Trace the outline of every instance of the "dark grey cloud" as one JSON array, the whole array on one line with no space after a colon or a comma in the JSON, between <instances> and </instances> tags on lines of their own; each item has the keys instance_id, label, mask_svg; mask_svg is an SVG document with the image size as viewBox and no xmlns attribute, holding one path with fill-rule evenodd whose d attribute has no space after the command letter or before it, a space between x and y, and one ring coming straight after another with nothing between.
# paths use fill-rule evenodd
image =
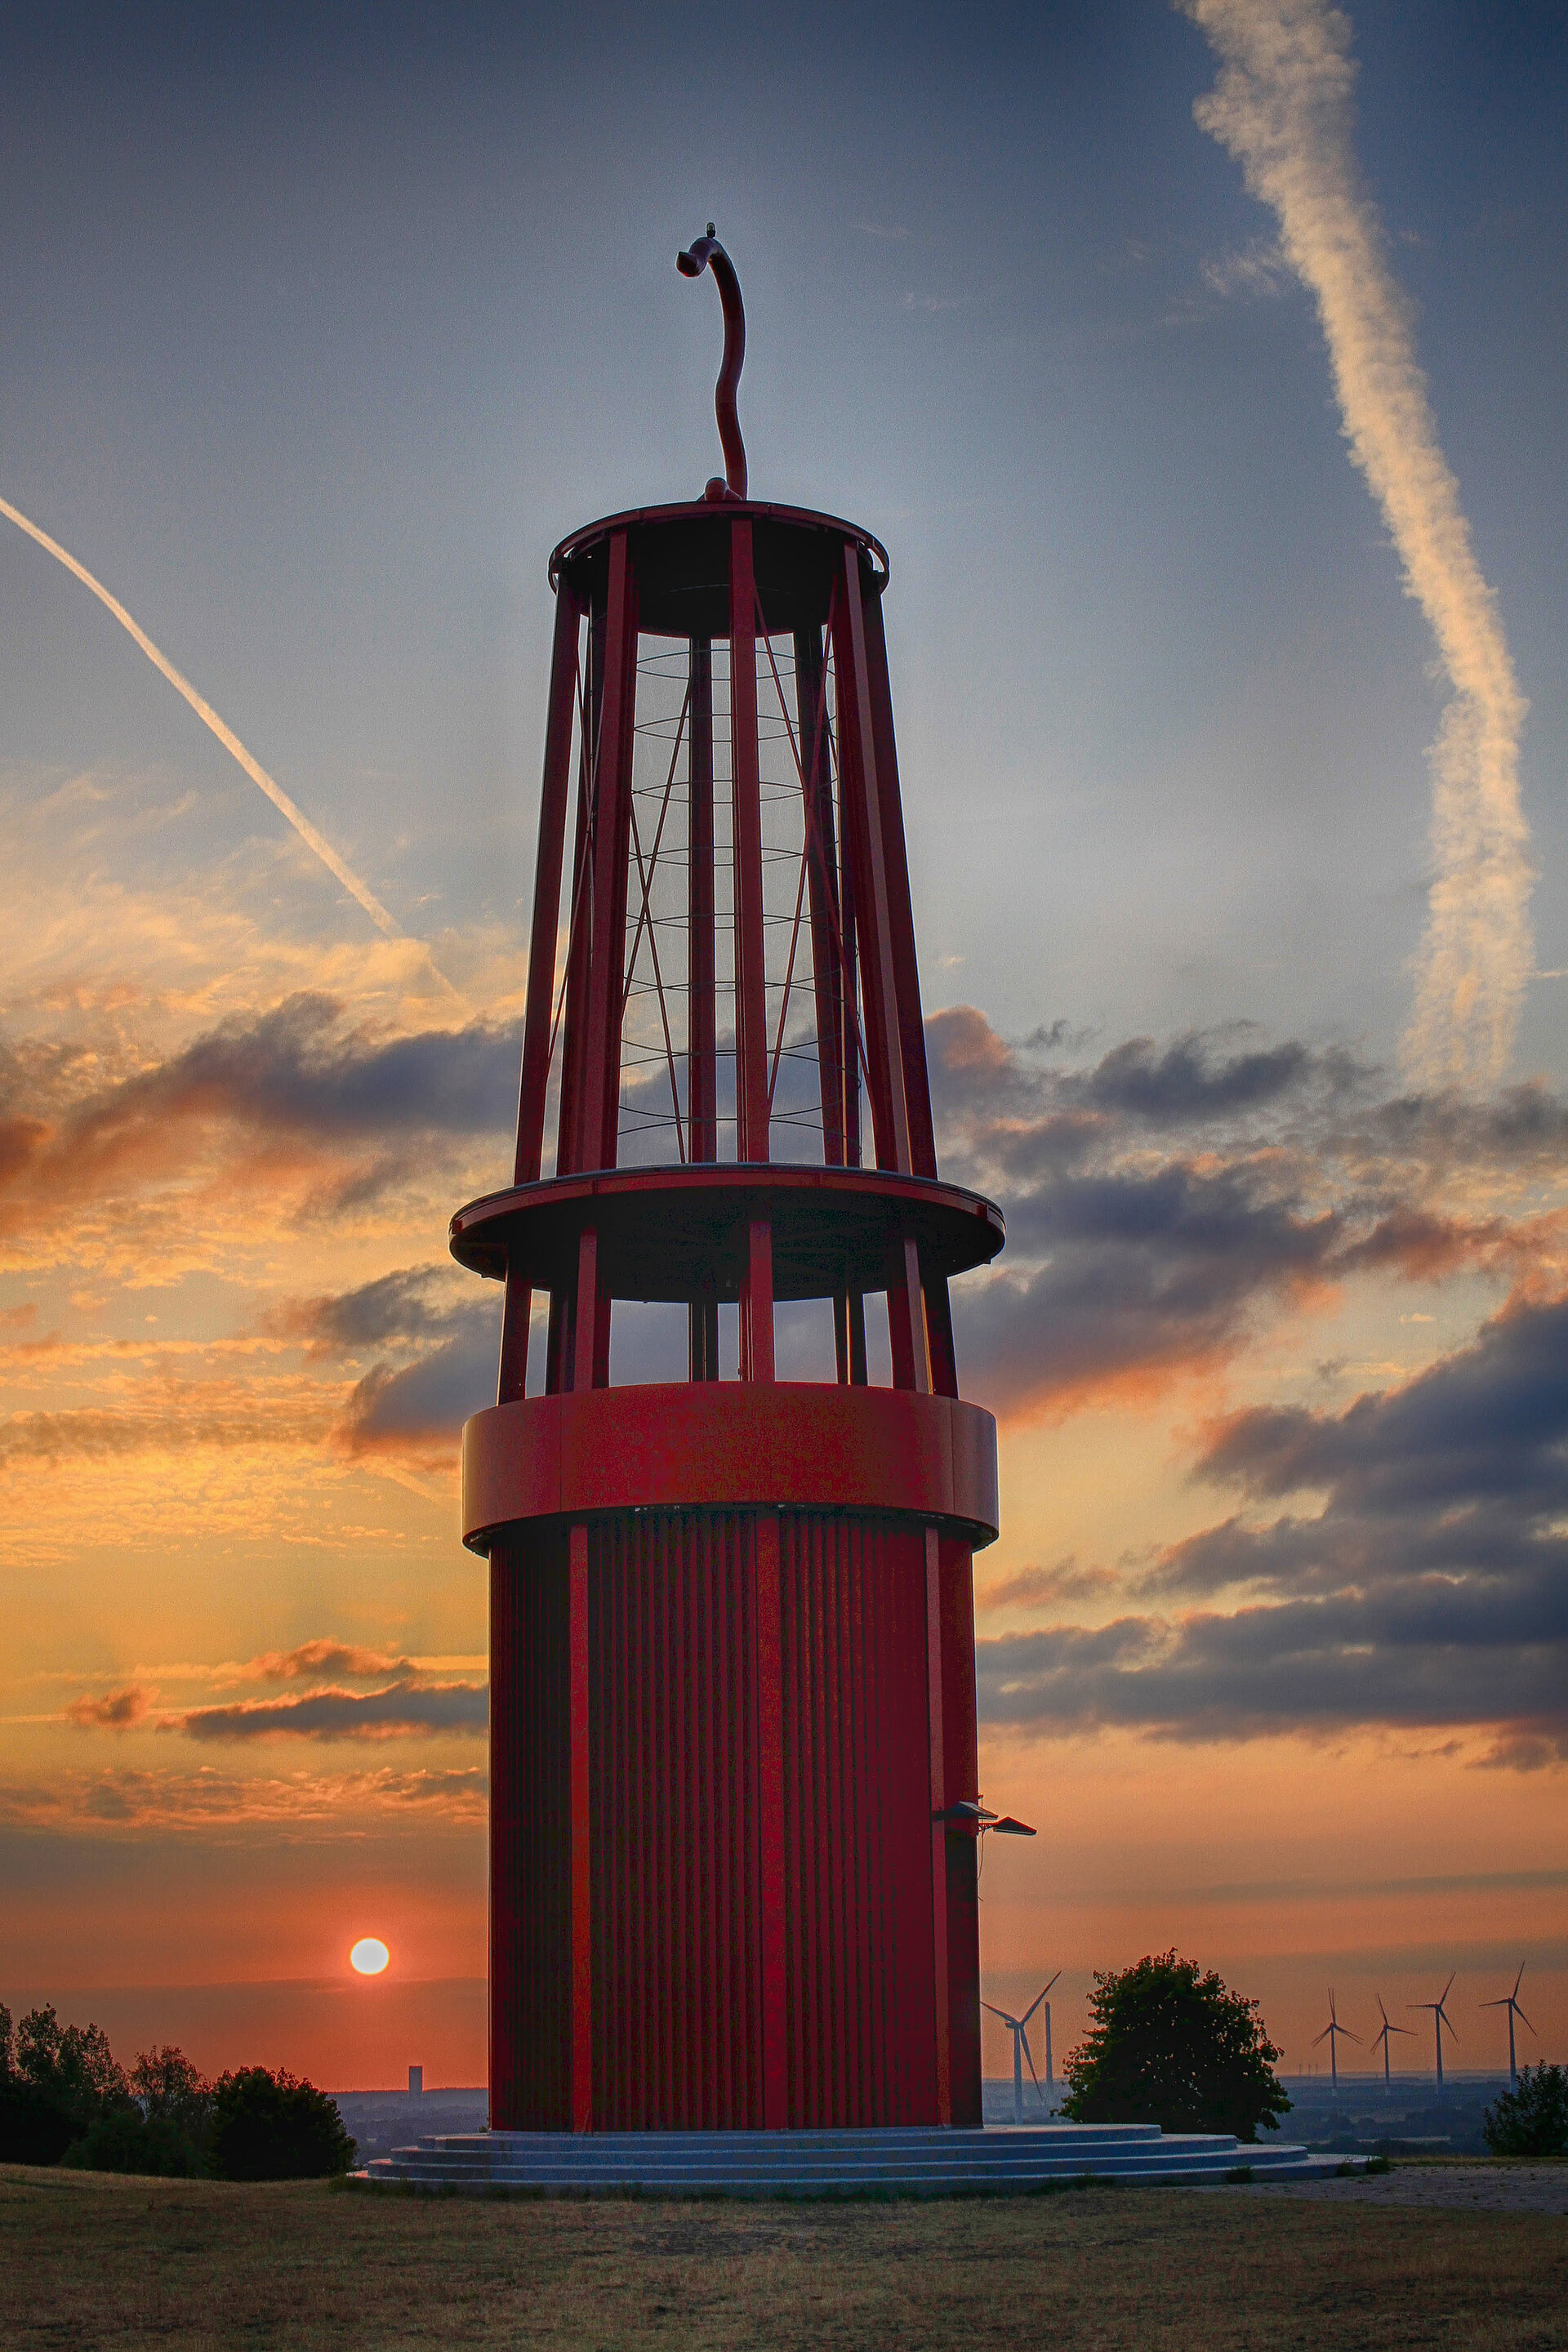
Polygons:
<instances>
[{"instance_id":1,"label":"dark grey cloud","mask_svg":"<svg viewBox=\"0 0 1568 2352\"><path fill-rule=\"evenodd\" d=\"M268 1330L305 1341L312 1356L355 1356L383 1345L447 1341L460 1328L473 1297L473 1277L459 1275L450 1263L396 1270L344 1293L322 1295L288 1301L265 1318Z\"/></svg>"},{"instance_id":2,"label":"dark grey cloud","mask_svg":"<svg viewBox=\"0 0 1568 2352\"><path fill-rule=\"evenodd\" d=\"M1466 1267L1513 1273L1527 1255L1529 1236L1502 1219L1456 1215L1421 1160L1391 1154L1389 1118L1420 1137L1415 1107L1381 1105L1372 1096L1373 1074L1345 1055L1292 1043L1228 1051L1226 1040L1186 1035L1163 1050L1135 1039L1082 1068L1065 1066L1055 1032L1036 1050L1008 1046L973 1008L955 1008L928 1024L944 1171L999 1198L1008 1219L1008 1253L996 1270L959 1285L953 1306L964 1377L973 1391L1003 1411L1062 1410L1098 1391L1212 1366L1244 1344L1262 1310L1363 1272L1432 1281ZM1493 1108L1509 1129L1550 1129L1549 1108L1536 1091ZM1425 1106L1453 1153L1466 1132L1458 1108L1447 1101Z\"/></svg>"},{"instance_id":3,"label":"dark grey cloud","mask_svg":"<svg viewBox=\"0 0 1568 2352\"><path fill-rule=\"evenodd\" d=\"M1271 1106L1324 1076L1348 1080L1353 1066L1345 1058L1319 1056L1298 1041L1221 1057L1203 1036L1188 1034L1161 1051L1152 1038L1135 1038L1116 1046L1091 1070L1068 1076L1061 1083L1064 1097L1095 1109L1127 1114L1167 1127L1223 1118Z\"/></svg>"},{"instance_id":4,"label":"dark grey cloud","mask_svg":"<svg viewBox=\"0 0 1568 2352\"><path fill-rule=\"evenodd\" d=\"M205 1743L289 1737L323 1740L379 1739L416 1735L480 1737L488 1727L488 1685L481 1683L435 1683L401 1680L379 1690L361 1693L333 1686L293 1696L205 1706L166 1719L161 1727Z\"/></svg>"},{"instance_id":5,"label":"dark grey cloud","mask_svg":"<svg viewBox=\"0 0 1568 2352\"><path fill-rule=\"evenodd\" d=\"M9 1099L0 1104L0 1205L7 1218L69 1198L117 1197L197 1159L212 1136L237 1135L247 1150L354 1154L355 1166L333 1171L313 1206L330 1215L374 1196L407 1173L416 1150L509 1131L515 1123L521 1029L474 1023L459 1030L395 1035L352 1025L336 999L300 993L263 1015L230 1019L169 1058L109 1087L95 1085L86 1068L48 1069L11 1057Z\"/></svg>"},{"instance_id":6,"label":"dark grey cloud","mask_svg":"<svg viewBox=\"0 0 1568 2352\"><path fill-rule=\"evenodd\" d=\"M1147 1172L1136 1168L1066 1174L1006 1202L1010 1251L1029 1268L959 1288L954 1318L966 1370L1003 1409L1042 1396L1058 1399L1126 1378L1205 1362L1236 1345L1257 1302L1330 1275L1346 1240L1343 1217L1280 1198L1273 1171L1239 1167L1207 1172L1177 1161Z\"/></svg>"},{"instance_id":7,"label":"dark grey cloud","mask_svg":"<svg viewBox=\"0 0 1568 2352\"><path fill-rule=\"evenodd\" d=\"M982 1709L989 1720L1046 1730L1118 1723L1185 1738L1243 1738L1270 1731L1367 1725L1491 1727L1497 1761L1528 1769L1568 1753L1568 1300L1512 1305L1468 1345L1386 1394L1364 1395L1341 1413L1261 1409L1234 1417L1212 1438L1195 1475L1237 1486L1254 1507L1300 1495L1320 1499L1321 1508L1256 1521L1235 1516L1171 1548L1142 1583L1143 1598L1167 1603L1238 1591L1235 1608L1130 1615L1097 1630L1060 1625L982 1643L979 1662Z\"/></svg>"},{"instance_id":8,"label":"dark grey cloud","mask_svg":"<svg viewBox=\"0 0 1568 2352\"><path fill-rule=\"evenodd\" d=\"M521 1027L472 1024L462 1029L390 1037L345 1026L342 1004L329 996L301 992L261 1017L231 1019L153 1070L139 1075L83 1112L84 1132L147 1116L182 1116L193 1108L277 1129L303 1129L328 1137L432 1131L468 1134L507 1131L515 1125Z\"/></svg>"},{"instance_id":9,"label":"dark grey cloud","mask_svg":"<svg viewBox=\"0 0 1568 2352\"><path fill-rule=\"evenodd\" d=\"M1505 1502L1510 1511L1531 1516L1568 1506L1568 1299L1541 1304L1521 1303L1489 1324L1475 1341L1394 1391L1363 1397L1338 1416L1298 1410L1253 1411L1230 1420L1210 1445L1200 1465L1203 1475L1233 1483L1255 1496L1280 1496L1306 1488L1332 1488L1333 1510L1376 1517L1428 1505L1445 1511Z\"/></svg>"},{"instance_id":10,"label":"dark grey cloud","mask_svg":"<svg viewBox=\"0 0 1568 2352\"><path fill-rule=\"evenodd\" d=\"M1568 1144L1568 1106L1542 1081L1532 1080L1501 1091L1495 1098L1479 1100L1455 1093L1400 1096L1368 1109L1359 1125L1359 1139L1366 1150L1390 1152L1431 1169L1446 1166L1500 1166L1519 1170L1542 1163L1559 1167Z\"/></svg>"},{"instance_id":11,"label":"dark grey cloud","mask_svg":"<svg viewBox=\"0 0 1568 2352\"><path fill-rule=\"evenodd\" d=\"M940 1116L1001 1110L1059 1124L1066 1130L1092 1134L1097 1118L1131 1119L1169 1131L1238 1118L1309 1098L1328 1103L1361 1094L1376 1074L1341 1048L1317 1049L1295 1040L1234 1050L1238 1024L1216 1034L1189 1033L1163 1045L1149 1036L1124 1040L1088 1066L1063 1066L1057 1057L1071 1045L1059 1024L1015 1048L998 1037L977 1009L961 1005L935 1014L925 1024L934 1102Z\"/></svg>"},{"instance_id":12,"label":"dark grey cloud","mask_svg":"<svg viewBox=\"0 0 1568 2352\"><path fill-rule=\"evenodd\" d=\"M1261 1606L1173 1621L1130 1617L1104 1629L1056 1628L1001 1637L977 1644L978 1687L983 1721L1039 1731L1068 1731L1119 1725L1185 1739L1237 1739L1298 1731L1341 1731L1353 1726L1491 1727L1551 1740L1568 1761L1568 1713L1563 1697L1568 1646L1561 1637L1551 1653L1527 1649L1470 1623L1468 1640L1457 1646L1454 1625L1415 1626L1386 1612L1378 1623L1352 1601Z\"/></svg>"},{"instance_id":13,"label":"dark grey cloud","mask_svg":"<svg viewBox=\"0 0 1568 2352\"><path fill-rule=\"evenodd\" d=\"M460 1311L458 1334L399 1368L379 1361L356 1385L337 1433L339 1442L352 1452L405 1452L426 1460L450 1458L464 1418L495 1400L500 1332L500 1290L489 1285L481 1294L477 1284L474 1304Z\"/></svg>"},{"instance_id":14,"label":"dark grey cloud","mask_svg":"<svg viewBox=\"0 0 1568 2352\"><path fill-rule=\"evenodd\" d=\"M448 1264L400 1269L349 1291L288 1301L266 1318L268 1330L303 1342L310 1359L374 1360L356 1383L333 1433L336 1444L353 1453L401 1453L429 1465L450 1460L467 1415L494 1401L500 1331L500 1288L459 1273Z\"/></svg>"}]
</instances>

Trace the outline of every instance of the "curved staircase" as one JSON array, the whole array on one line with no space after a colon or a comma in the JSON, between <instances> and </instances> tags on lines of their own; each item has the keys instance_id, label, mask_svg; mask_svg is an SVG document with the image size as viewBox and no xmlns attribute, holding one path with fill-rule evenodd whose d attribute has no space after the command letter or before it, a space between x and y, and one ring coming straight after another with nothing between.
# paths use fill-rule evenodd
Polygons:
<instances>
[{"instance_id":1,"label":"curved staircase","mask_svg":"<svg viewBox=\"0 0 1568 2352\"><path fill-rule=\"evenodd\" d=\"M963 2129L910 2128L778 2132L477 2133L430 2137L367 2165L359 2179L438 2190L626 2195L827 2198L1027 2192L1092 2178L1124 2185L1168 2185L1218 2180L1245 2165L1256 2179L1297 2179L1335 2172L1346 2159L1282 2144L1243 2146L1228 2135L1163 2134L1152 2125L1052 2125Z\"/></svg>"}]
</instances>

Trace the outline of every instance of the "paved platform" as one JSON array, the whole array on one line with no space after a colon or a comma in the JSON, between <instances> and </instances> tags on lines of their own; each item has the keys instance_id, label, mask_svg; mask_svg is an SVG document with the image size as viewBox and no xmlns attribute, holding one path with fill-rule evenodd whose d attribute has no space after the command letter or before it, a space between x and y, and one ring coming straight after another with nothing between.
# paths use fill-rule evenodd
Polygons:
<instances>
[{"instance_id":1,"label":"paved platform","mask_svg":"<svg viewBox=\"0 0 1568 2352\"><path fill-rule=\"evenodd\" d=\"M359 2177L369 2181L479 2193L500 2189L558 2195L637 2193L656 2196L812 2197L1026 2192L1091 2178L1127 2185L1166 2185L1218 2180L1245 2165L1258 2182L1331 2177L1345 2159L1289 2145L1244 2147L1228 2135L1163 2135L1155 2126L1056 2125L972 2130L899 2129L799 2132L538 2134L489 2132L429 2137L369 2164Z\"/></svg>"}]
</instances>

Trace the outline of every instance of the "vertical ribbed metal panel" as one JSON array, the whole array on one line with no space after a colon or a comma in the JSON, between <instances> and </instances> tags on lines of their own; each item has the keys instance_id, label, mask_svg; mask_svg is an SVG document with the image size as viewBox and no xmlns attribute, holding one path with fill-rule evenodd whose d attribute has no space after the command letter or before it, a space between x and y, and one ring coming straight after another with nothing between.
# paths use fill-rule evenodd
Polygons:
<instances>
[{"instance_id":1,"label":"vertical ribbed metal panel","mask_svg":"<svg viewBox=\"0 0 1568 2352\"><path fill-rule=\"evenodd\" d=\"M542 1529L492 1551L490 1576L491 1712L489 1731L491 1836L490 1928L490 2121L495 2128L565 2128L570 2126L570 1899L568 1851L560 1831L568 1805L566 1545L563 1531Z\"/></svg>"},{"instance_id":2,"label":"vertical ribbed metal panel","mask_svg":"<svg viewBox=\"0 0 1568 2352\"><path fill-rule=\"evenodd\" d=\"M592 2118L595 2129L760 2128L763 2124L763 1943L755 1514L640 1511L605 1517L588 1528L589 1858L592 1960ZM833 1514L779 1515L779 1711L783 1728L783 1884L784 2121L792 2128L924 2124L939 2121L923 1531L894 1521ZM571 2128L571 1865L559 1828L569 1806L567 1533L557 1528L492 1555L492 2118L499 2128ZM950 1885L949 1941L958 1958L953 2011L974 2001L973 1843L952 1839L960 1884ZM978 2099L977 2060L958 2034L954 2121ZM947 1607L956 1618L968 1593L967 1553L943 1560ZM972 1664L960 1646L948 1696L955 1719L972 1709ZM973 1778L973 1736L953 1720L959 1778Z\"/></svg>"},{"instance_id":3,"label":"vertical ribbed metal panel","mask_svg":"<svg viewBox=\"0 0 1568 2352\"><path fill-rule=\"evenodd\" d=\"M604 1519L590 1530L590 1638L594 1701L591 1730L595 2124L599 2128L740 2128L761 2122L761 2020L752 1565L754 1521L747 1515L647 1513Z\"/></svg>"},{"instance_id":4,"label":"vertical ribbed metal panel","mask_svg":"<svg viewBox=\"0 0 1568 2352\"><path fill-rule=\"evenodd\" d=\"M978 1840L964 1835L946 1839L950 2061L952 2125L977 2129L983 2122L980 2026L980 1973L977 1880ZM973 1557L968 1545L944 1537L940 1546L945 1804L979 1796L975 1681Z\"/></svg>"},{"instance_id":5,"label":"vertical ribbed metal panel","mask_svg":"<svg viewBox=\"0 0 1568 2352\"><path fill-rule=\"evenodd\" d=\"M781 1520L789 2009L787 2023L790 2120L795 2126L934 2123L937 2119L922 1534L880 1521L803 1513Z\"/></svg>"}]
</instances>

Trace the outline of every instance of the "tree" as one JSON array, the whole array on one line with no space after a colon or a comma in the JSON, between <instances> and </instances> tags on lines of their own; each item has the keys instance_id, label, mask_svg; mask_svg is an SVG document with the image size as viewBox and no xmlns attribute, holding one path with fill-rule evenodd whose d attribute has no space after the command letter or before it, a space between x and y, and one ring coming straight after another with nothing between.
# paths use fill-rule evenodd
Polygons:
<instances>
[{"instance_id":1,"label":"tree","mask_svg":"<svg viewBox=\"0 0 1568 2352\"><path fill-rule=\"evenodd\" d=\"M106 2034L94 2024L61 2026L52 2005L30 2011L14 2030L9 2011L0 2008L0 2159L37 2164L53 2164L100 2119L132 2109L131 2091L123 2071L113 2058Z\"/></svg>"},{"instance_id":2,"label":"tree","mask_svg":"<svg viewBox=\"0 0 1568 2352\"><path fill-rule=\"evenodd\" d=\"M1516 2088L1503 2094L1484 2114L1482 2128L1487 2146L1493 2154L1521 2157L1551 2157L1568 2153L1568 2071L1560 2065L1544 2063L1522 2069Z\"/></svg>"},{"instance_id":3,"label":"tree","mask_svg":"<svg viewBox=\"0 0 1568 2352\"><path fill-rule=\"evenodd\" d=\"M67 2166L121 2173L196 2178L205 2172L205 2149L212 2122L213 2087L176 2046L141 2053L129 2078L134 2105L98 2117L64 2154Z\"/></svg>"},{"instance_id":4,"label":"tree","mask_svg":"<svg viewBox=\"0 0 1568 2352\"><path fill-rule=\"evenodd\" d=\"M140 2053L130 2077L132 2090L148 2120L166 2120L185 2131L199 2145L205 2144L212 2120L213 2086L177 2046L168 2045Z\"/></svg>"},{"instance_id":5,"label":"tree","mask_svg":"<svg viewBox=\"0 0 1568 2352\"><path fill-rule=\"evenodd\" d=\"M346 2131L334 2102L312 2084L281 2069L274 2073L258 2066L226 2073L215 2086L208 2157L209 2168L220 2177L238 2180L319 2178L346 2172L353 2160L357 2146Z\"/></svg>"},{"instance_id":6,"label":"tree","mask_svg":"<svg viewBox=\"0 0 1568 2352\"><path fill-rule=\"evenodd\" d=\"M1094 2022L1081 2045L1068 2056L1062 2071L1071 2088L1061 2112L1078 2122L1155 2123L1163 2130L1228 2133L1250 2144L1260 2122L1274 2127L1291 2104L1273 2070L1283 2052L1269 2041L1256 2002L1230 1991L1215 1972L1201 1973L1196 1964L1178 1958L1173 1948L1119 1972L1097 1972L1089 2004Z\"/></svg>"},{"instance_id":7,"label":"tree","mask_svg":"<svg viewBox=\"0 0 1568 2352\"><path fill-rule=\"evenodd\" d=\"M202 2152L186 2130L169 2117L145 2115L136 2106L98 2116L85 2134L68 2147L61 2161L68 2168L126 2174L189 2178L202 2177L206 2168Z\"/></svg>"}]
</instances>

